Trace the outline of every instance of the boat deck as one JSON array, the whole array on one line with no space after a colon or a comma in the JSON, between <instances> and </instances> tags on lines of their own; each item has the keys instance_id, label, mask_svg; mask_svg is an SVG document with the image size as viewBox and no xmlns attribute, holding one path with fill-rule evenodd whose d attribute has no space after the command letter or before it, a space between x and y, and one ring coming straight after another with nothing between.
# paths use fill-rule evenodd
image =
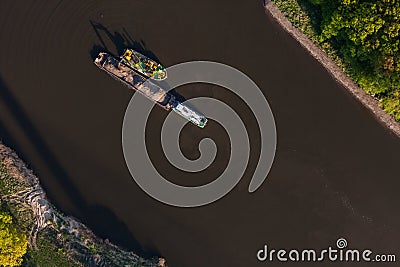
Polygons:
<instances>
[{"instance_id":1,"label":"boat deck","mask_svg":"<svg viewBox=\"0 0 400 267\"><path fill-rule=\"evenodd\" d=\"M116 79L122 82L129 87L141 93L151 100L155 101L159 105L168 110L170 109L169 103L172 97L163 89L157 85L151 82L145 77L129 67L124 64L119 60L107 54L102 54L101 57L95 60L95 64L99 66Z\"/></svg>"}]
</instances>

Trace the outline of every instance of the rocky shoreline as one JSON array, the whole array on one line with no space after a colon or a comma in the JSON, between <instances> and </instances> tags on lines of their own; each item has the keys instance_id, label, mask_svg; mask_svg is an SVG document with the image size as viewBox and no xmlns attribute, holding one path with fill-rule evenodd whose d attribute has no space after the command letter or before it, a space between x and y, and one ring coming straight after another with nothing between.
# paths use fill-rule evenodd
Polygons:
<instances>
[{"instance_id":1,"label":"rocky shoreline","mask_svg":"<svg viewBox=\"0 0 400 267\"><path fill-rule=\"evenodd\" d=\"M141 258L133 252L127 251L111 243L96 236L93 232L80 222L74 218L64 215L59 211L49 202L43 189L40 185L39 179L26 166L14 151L4 145L0 142L0 162L3 174L1 178L2 180L1 201L2 205L17 207L11 215L18 220L25 220L29 217L31 218L26 231L29 246L31 250L38 250L37 245L38 235L46 235L56 243L59 251L75 266L126 266L161 267L165 266L165 260L161 258L147 259Z\"/></svg>"},{"instance_id":2,"label":"rocky shoreline","mask_svg":"<svg viewBox=\"0 0 400 267\"><path fill-rule=\"evenodd\" d=\"M333 60L331 60L327 54L319 47L315 44L305 35L296 28L285 16L279 9L273 1L269 0L264 0L264 5L266 12L272 16L276 22L280 24L284 30L288 32L292 36L317 60L323 65L334 79L342 85L357 99L366 107L370 110L379 121L393 132L398 137L400 137L400 124L396 122L394 118L382 110L379 106L378 100L367 94L350 79Z\"/></svg>"}]
</instances>

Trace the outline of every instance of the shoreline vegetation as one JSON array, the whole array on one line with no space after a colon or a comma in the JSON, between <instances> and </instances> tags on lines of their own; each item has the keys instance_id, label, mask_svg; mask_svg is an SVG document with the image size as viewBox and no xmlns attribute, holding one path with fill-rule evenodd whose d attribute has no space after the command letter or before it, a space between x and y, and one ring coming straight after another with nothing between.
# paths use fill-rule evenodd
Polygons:
<instances>
[{"instance_id":1,"label":"shoreline vegetation","mask_svg":"<svg viewBox=\"0 0 400 267\"><path fill-rule=\"evenodd\" d=\"M166 267L165 259L161 258L145 259L137 255L133 252L127 251L113 244L107 240L100 239L89 229L79 221L58 211L48 200L44 191L40 185L39 180L26 166L14 152L0 142L0 224L0 232L2 239L0 243L0 265L11 266L55 266L59 267L68 266L102 266L107 267L114 266L137 267ZM13 241L7 243L6 238Z\"/></svg>"},{"instance_id":2,"label":"shoreline vegetation","mask_svg":"<svg viewBox=\"0 0 400 267\"><path fill-rule=\"evenodd\" d=\"M343 86L378 118L382 124L386 126L396 135L400 138L400 85L399 78L400 58L395 62L389 61L390 66L387 68L393 68L393 74L387 70L383 70L381 75L377 67L368 73L360 67L356 67L357 63L354 63L356 56L350 57L339 50L340 45L334 43L337 39L331 42L323 39L321 31L319 29L324 26L332 31L339 29L330 29L340 26L328 25L326 21L322 21L321 8L318 4L323 5L325 0L264 0L264 6L266 10L281 27L291 35L317 60L325 67L332 77ZM343 0L344 5L357 4L358 0ZM370 35L377 31L376 27ZM341 16L338 20L344 20ZM362 51L364 46L360 45ZM368 74L368 78L363 78ZM377 78L373 77L376 73ZM398 55L399 51L395 51Z\"/></svg>"}]
</instances>

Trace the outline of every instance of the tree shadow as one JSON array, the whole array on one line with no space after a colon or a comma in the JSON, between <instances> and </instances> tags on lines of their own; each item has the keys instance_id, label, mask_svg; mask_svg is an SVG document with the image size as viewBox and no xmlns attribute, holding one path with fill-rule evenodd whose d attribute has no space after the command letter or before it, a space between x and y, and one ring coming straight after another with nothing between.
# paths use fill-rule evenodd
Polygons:
<instances>
[{"instance_id":1,"label":"tree shadow","mask_svg":"<svg viewBox=\"0 0 400 267\"><path fill-rule=\"evenodd\" d=\"M0 142L5 145L12 148L17 151L20 151L20 148L15 140L7 129L3 122L1 121L1 117L0 119ZM1 83L0 85L0 91L1 89Z\"/></svg>"},{"instance_id":2,"label":"tree shadow","mask_svg":"<svg viewBox=\"0 0 400 267\"><path fill-rule=\"evenodd\" d=\"M134 237L125 224L108 208L101 206L92 206L87 203L78 190L71 181L62 165L57 159L54 153L46 143L41 135L29 118L23 108L6 85L0 74L0 98L4 103L4 108L8 110L7 114L13 114L6 120L13 121L23 132L23 136L29 141L33 148L35 153L42 161L46 163L45 167L50 175L59 183L71 202L81 213L80 219L90 228L92 228L96 234L103 238L107 238L111 241L144 257L155 256L156 252L149 252L145 253L140 244ZM4 123L0 120L0 139L7 145L13 148L24 161L29 164L28 158L24 152L24 148L20 146L18 140L12 136L12 133L7 130ZM57 206L63 206L54 199L50 200Z\"/></svg>"},{"instance_id":3,"label":"tree shadow","mask_svg":"<svg viewBox=\"0 0 400 267\"><path fill-rule=\"evenodd\" d=\"M148 258L154 257L160 255L155 251L150 251L148 250L144 251L142 247L138 241L133 237L129 229L126 224L119 220L111 210L103 206L98 205L94 206L90 206L87 210L85 215L88 219L88 224L92 226L91 229L101 238L110 240L112 243L117 244L132 251L136 254L143 257Z\"/></svg>"},{"instance_id":4,"label":"tree shadow","mask_svg":"<svg viewBox=\"0 0 400 267\"><path fill-rule=\"evenodd\" d=\"M307 15L310 19L311 25L313 29L317 34L321 33L322 13L321 7L310 2L310 0L297 0L298 3L300 7Z\"/></svg>"},{"instance_id":5,"label":"tree shadow","mask_svg":"<svg viewBox=\"0 0 400 267\"><path fill-rule=\"evenodd\" d=\"M58 177L63 186L70 194L76 203L80 203L82 200L76 189L68 183L67 174L52 152L48 147L46 143L25 112L22 106L18 102L12 93L8 88L0 76L0 95L4 102L6 108L12 116L15 123L17 125L22 129L23 133L33 146L35 150L42 160L47 163L47 166L50 172L54 177ZM14 148L19 146L16 140L6 141L5 144L11 144ZM23 150L19 151L19 153L25 161L26 159ZM7 134L10 138L10 133Z\"/></svg>"}]
</instances>

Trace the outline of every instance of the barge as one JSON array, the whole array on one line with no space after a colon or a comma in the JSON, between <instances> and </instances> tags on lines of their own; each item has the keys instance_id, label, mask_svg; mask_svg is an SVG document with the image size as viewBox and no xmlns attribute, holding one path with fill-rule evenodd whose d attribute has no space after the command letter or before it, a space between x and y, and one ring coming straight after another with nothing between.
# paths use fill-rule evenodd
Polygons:
<instances>
[{"instance_id":1,"label":"barge","mask_svg":"<svg viewBox=\"0 0 400 267\"><path fill-rule=\"evenodd\" d=\"M95 65L115 79L119 81L131 89L137 91L166 110L172 110L196 125L202 128L206 125L207 121L205 116L179 101L171 94L159 86L149 81L144 75L128 65L127 65L123 59L119 59L102 51L94 61Z\"/></svg>"}]
</instances>

